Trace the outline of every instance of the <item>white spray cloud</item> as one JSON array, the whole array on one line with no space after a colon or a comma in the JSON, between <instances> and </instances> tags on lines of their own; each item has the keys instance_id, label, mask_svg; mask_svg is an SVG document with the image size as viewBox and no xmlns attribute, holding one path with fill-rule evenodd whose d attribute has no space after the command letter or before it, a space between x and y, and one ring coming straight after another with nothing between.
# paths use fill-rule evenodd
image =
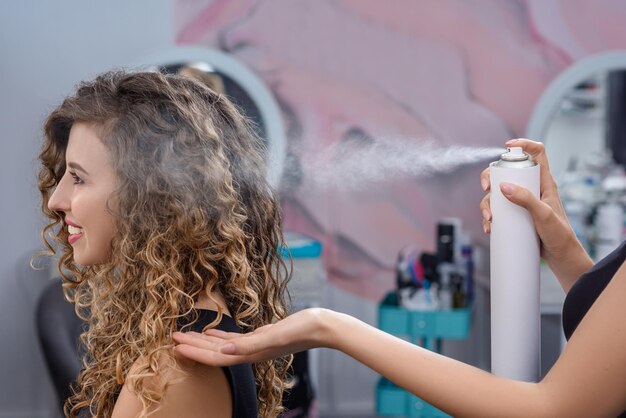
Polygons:
<instances>
[{"instance_id":1,"label":"white spray cloud","mask_svg":"<svg viewBox=\"0 0 626 418\"><path fill-rule=\"evenodd\" d=\"M462 166L495 159L506 150L502 148L486 147L442 146L431 140L419 142L415 140L403 139L382 139L371 141L346 141L326 148L302 162L302 168L306 177L314 188L331 189L342 191L357 191L376 183L383 183L398 179L433 176L438 174L449 173Z\"/></svg>"}]
</instances>

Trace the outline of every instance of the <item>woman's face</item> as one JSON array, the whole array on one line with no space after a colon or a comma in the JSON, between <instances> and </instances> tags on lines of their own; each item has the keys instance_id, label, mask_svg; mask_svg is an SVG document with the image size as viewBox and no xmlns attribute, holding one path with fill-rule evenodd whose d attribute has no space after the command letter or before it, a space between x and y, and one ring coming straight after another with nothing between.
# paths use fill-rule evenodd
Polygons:
<instances>
[{"instance_id":1,"label":"woman's face","mask_svg":"<svg viewBox=\"0 0 626 418\"><path fill-rule=\"evenodd\" d=\"M69 232L68 242L73 246L74 262L84 266L106 263L111 257L111 245L114 232L114 219L108 208L107 204L116 184L116 176L109 160L109 153L97 135L95 129L88 124L79 122L72 125L66 152L66 170L48 203L48 209L64 213L64 221Z\"/></svg>"}]
</instances>

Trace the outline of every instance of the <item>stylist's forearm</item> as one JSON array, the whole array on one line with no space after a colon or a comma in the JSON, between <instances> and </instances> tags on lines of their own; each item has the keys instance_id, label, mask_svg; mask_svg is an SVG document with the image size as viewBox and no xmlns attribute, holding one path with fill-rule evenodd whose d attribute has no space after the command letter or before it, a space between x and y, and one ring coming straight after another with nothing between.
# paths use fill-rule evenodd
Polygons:
<instances>
[{"instance_id":1,"label":"stylist's forearm","mask_svg":"<svg viewBox=\"0 0 626 418\"><path fill-rule=\"evenodd\" d=\"M395 383L455 417L545 417L546 404L536 384L515 381L499 378L479 369L424 349L385 333L349 316L326 311L329 316L325 326L325 344L346 353Z\"/></svg>"}]
</instances>

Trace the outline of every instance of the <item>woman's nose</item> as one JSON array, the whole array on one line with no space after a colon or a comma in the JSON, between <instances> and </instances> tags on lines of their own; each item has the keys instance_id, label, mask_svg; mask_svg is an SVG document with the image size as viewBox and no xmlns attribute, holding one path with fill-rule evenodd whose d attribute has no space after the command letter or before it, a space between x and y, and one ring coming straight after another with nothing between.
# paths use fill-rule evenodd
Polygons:
<instances>
[{"instance_id":1,"label":"woman's nose","mask_svg":"<svg viewBox=\"0 0 626 418\"><path fill-rule=\"evenodd\" d=\"M67 191L67 187L64 182L63 177L50 197L48 203L48 208L52 211L69 211L69 197Z\"/></svg>"}]
</instances>

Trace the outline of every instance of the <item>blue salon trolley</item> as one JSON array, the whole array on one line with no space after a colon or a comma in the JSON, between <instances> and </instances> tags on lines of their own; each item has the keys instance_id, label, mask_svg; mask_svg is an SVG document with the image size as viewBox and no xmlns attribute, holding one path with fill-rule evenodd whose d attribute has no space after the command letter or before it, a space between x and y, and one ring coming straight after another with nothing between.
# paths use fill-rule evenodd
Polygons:
<instances>
[{"instance_id":1,"label":"blue salon trolley","mask_svg":"<svg viewBox=\"0 0 626 418\"><path fill-rule=\"evenodd\" d=\"M443 339L464 339L468 337L471 326L471 307L450 310L418 311L407 310L399 306L396 293L392 292L386 295L378 309L378 319L379 329L417 344L436 352L441 353L441 343ZM399 416L429 418L450 417L448 415L422 400L398 387L385 378L381 378L376 387L376 406L377 414L383 416Z\"/></svg>"}]
</instances>

